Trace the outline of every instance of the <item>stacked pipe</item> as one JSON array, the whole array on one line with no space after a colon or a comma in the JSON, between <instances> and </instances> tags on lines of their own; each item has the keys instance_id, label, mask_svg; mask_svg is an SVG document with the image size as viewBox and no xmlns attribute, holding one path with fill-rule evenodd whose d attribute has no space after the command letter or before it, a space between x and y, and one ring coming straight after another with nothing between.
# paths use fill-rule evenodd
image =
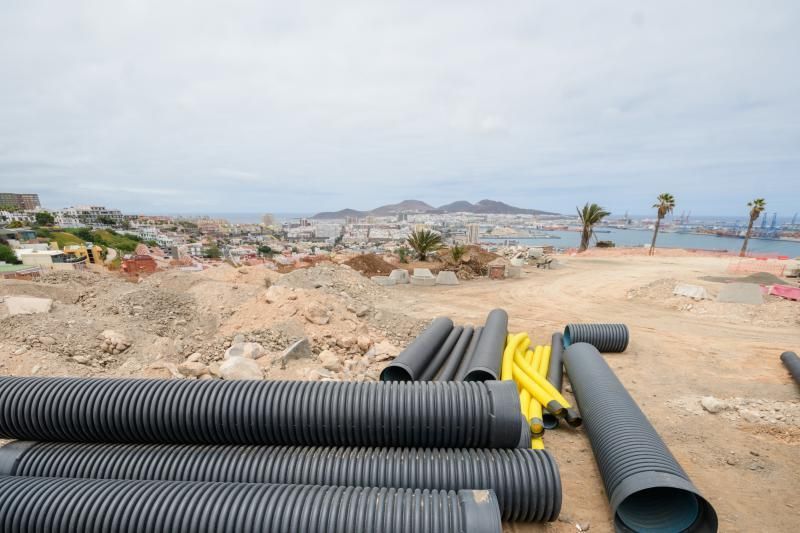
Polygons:
<instances>
[{"instance_id":1,"label":"stacked pipe","mask_svg":"<svg viewBox=\"0 0 800 533\"><path fill-rule=\"evenodd\" d=\"M48 531L74 530L74 520L83 520L79 531L103 530L120 517L133 510L154 517L150 523L132 519L128 531L191 530L239 531L250 527L273 531L342 531L346 530L500 532L500 517L509 520L554 520L560 511L561 487L556 463L546 451L515 449L521 436L517 390L513 384L500 382L362 383L330 382L209 381L0 377L0 437L46 442L14 442L0 449L0 475L0 501L6 502L5 517L22 530L48 519ZM70 511L56 520L51 515L70 501ZM209 517L191 509L215 509ZM28 494L28 500L15 499L18 492Z\"/></svg>"}]
</instances>

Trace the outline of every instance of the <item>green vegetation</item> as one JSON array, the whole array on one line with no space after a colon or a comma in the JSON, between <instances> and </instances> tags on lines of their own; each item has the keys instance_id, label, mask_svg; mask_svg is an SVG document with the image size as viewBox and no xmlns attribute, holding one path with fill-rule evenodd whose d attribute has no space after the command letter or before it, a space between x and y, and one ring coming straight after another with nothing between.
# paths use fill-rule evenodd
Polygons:
<instances>
[{"instance_id":1,"label":"green vegetation","mask_svg":"<svg viewBox=\"0 0 800 533\"><path fill-rule=\"evenodd\" d=\"M418 258L422 261L426 261L428 254L442 247L442 242L441 237L439 234L427 229L421 229L423 230L414 231L408 236L407 241L409 245L417 254Z\"/></svg>"},{"instance_id":2,"label":"green vegetation","mask_svg":"<svg viewBox=\"0 0 800 533\"><path fill-rule=\"evenodd\" d=\"M675 199L670 193L662 193L657 198L657 203L652 206L653 208L657 208L657 220L654 228L654 232L651 246L649 251L649 255L654 255L657 236L659 231L661 220L669 213L673 212L675 205Z\"/></svg>"},{"instance_id":3,"label":"green vegetation","mask_svg":"<svg viewBox=\"0 0 800 533\"><path fill-rule=\"evenodd\" d=\"M83 245L86 241L69 232L64 231L62 232L53 232L47 237L57 242L59 249L63 249L65 246L72 245Z\"/></svg>"},{"instance_id":4,"label":"green vegetation","mask_svg":"<svg viewBox=\"0 0 800 533\"><path fill-rule=\"evenodd\" d=\"M582 209L576 207L577 212L582 224L582 231L580 247L578 251L583 253L589 246L589 242L593 234L593 227L597 224L604 218L611 214L595 203L591 204L587 202Z\"/></svg>"},{"instance_id":5,"label":"green vegetation","mask_svg":"<svg viewBox=\"0 0 800 533\"><path fill-rule=\"evenodd\" d=\"M61 249L66 244L82 244L87 242L91 242L106 247L114 248L123 252L133 252L137 246L141 241L137 236L131 235L123 235L109 229L92 231L88 228L65 228L63 232L53 232L50 237L55 240Z\"/></svg>"},{"instance_id":6,"label":"green vegetation","mask_svg":"<svg viewBox=\"0 0 800 533\"><path fill-rule=\"evenodd\" d=\"M745 257L749 240L751 236L752 230L754 223L759 217L766 207L766 202L764 198L758 198L746 204L750 208L748 228L747 228L743 245L740 252L740 257Z\"/></svg>"},{"instance_id":7,"label":"green vegetation","mask_svg":"<svg viewBox=\"0 0 800 533\"><path fill-rule=\"evenodd\" d=\"M46 211L36 212L35 217L36 225L41 226L51 226L55 223L55 219L52 214Z\"/></svg>"},{"instance_id":8,"label":"green vegetation","mask_svg":"<svg viewBox=\"0 0 800 533\"><path fill-rule=\"evenodd\" d=\"M0 244L0 262L5 262L11 264L18 264L20 263L12 249L8 246L4 244Z\"/></svg>"},{"instance_id":9,"label":"green vegetation","mask_svg":"<svg viewBox=\"0 0 800 533\"><path fill-rule=\"evenodd\" d=\"M11 222L7 225L7 228L11 229L15 229L25 227L25 225L21 222L16 220Z\"/></svg>"},{"instance_id":10,"label":"green vegetation","mask_svg":"<svg viewBox=\"0 0 800 533\"><path fill-rule=\"evenodd\" d=\"M452 258L454 263L459 264L464 256L467 250L466 246L457 244L456 244L451 247L450 252Z\"/></svg>"},{"instance_id":11,"label":"green vegetation","mask_svg":"<svg viewBox=\"0 0 800 533\"><path fill-rule=\"evenodd\" d=\"M271 247L266 245L263 245L258 247L258 253L262 255L267 257L271 257L275 254Z\"/></svg>"},{"instance_id":12,"label":"green vegetation","mask_svg":"<svg viewBox=\"0 0 800 533\"><path fill-rule=\"evenodd\" d=\"M207 258L217 259L221 257L221 251L217 245L212 245L207 248L204 251Z\"/></svg>"},{"instance_id":13,"label":"green vegetation","mask_svg":"<svg viewBox=\"0 0 800 533\"><path fill-rule=\"evenodd\" d=\"M398 248L394 251L398 256L400 263L408 263L408 260L409 250L407 247L403 246Z\"/></svg>"},{"instance_id":14,"label":"green vegetation","mask_svg":"<svg viewBox=\"0 0 800 533\"><path fill-rule=\"evenodd\" d=\"M96 219L98 223L110 226L114 226L117 222L112 218L108 216L101 216Z\"/></svg>"}]
</instances>

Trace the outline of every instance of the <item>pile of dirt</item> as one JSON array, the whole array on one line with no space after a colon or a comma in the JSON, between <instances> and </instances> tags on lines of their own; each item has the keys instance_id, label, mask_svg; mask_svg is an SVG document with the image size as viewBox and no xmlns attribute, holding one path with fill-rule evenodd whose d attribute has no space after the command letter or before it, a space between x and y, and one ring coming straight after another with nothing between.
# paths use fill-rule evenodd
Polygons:
<instances>
[{"instance_id":1,"label":"pile of dirt","mask_svg":"<svg viewBox=\"0 0 800 533\"><path fill-rule=\"evenodd\" d=\"M467 250L458 267L457 273L458 279L466 280L480 277L484 277L488 275L488 264L500 257L496 254L487 251L477 246L468 246Z\"/></svg>"},{"instance_id":2,"label":"pile of dirt","mask_svg":"<svg viewBox=\"0 0 800 533\"><path fill-rule=\"evenodd\" d=\"M385 261L376 254L364 254L353 257L343 263L367 277L378 276L385 276L390 274L395 267L391 264Z\"/></svg>"}]
</instances>

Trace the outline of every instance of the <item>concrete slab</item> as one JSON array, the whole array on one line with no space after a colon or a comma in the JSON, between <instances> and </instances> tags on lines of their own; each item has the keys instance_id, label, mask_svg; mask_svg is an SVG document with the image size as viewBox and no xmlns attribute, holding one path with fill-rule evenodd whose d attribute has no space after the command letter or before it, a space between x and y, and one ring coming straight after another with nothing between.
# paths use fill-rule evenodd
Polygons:
<instances>
[{"instance_id":1,"label":"concrete slab","mask_svg":"<svg viewBox=\"0 0 800 533\"><path fill-rule=\"evenodd\" d=\"M457 277L455 272L451 271L440 271L436 278L436 285L458 285L459 281Z\"/></svg>"},{"instance_id":2,"label":"concrete slab","mask_svg":"<svg viewBox=\"0 0 800 533\"><path fill-rule=\"evenodd\" d=\"M19 296L6 296L4 300L9 316L28 314L47 313L51 311L53 299Z\"/></svg>"},{"instance_id":3,"label":"concrete slab","mask_svg":"<svg viewBox=\"0 0 800 533\"><path fill-rule=\"evenodd\" d=\"M703 287L697 285L678 283L673 290L673 294L675 295L688 297L697 300L706 300L711 298L707 290Z\"/></svg>"},{"instance_id":4,"label":"concrete slab","mask_svg":"<svg viewBox=\"0 0 800 533\"><path fill-rule=\"evenodd\" d=\"M522 266L517 266L511 265L506 268L506 277L511 278L520 278L522 275Z\"/></svg>"},{"instance_id":5,"label":"concrete slab","mask_svg":"<svg viewBox=\"0 0 800 533\"><path fill-rule=\"evenodd\" d=\"M760 286L755 284L745 283L728 283L723 286L717 297L717 302L753 304L763 304L763 298Z\"/></svg>"},{"instance_id":6,"label":"concrete slab","mask_svg":"<svg viewBox=\"0 0 800 533\"><path fill-rule=\"evenodd\" d=\"M396 281L388 276L374 276L370 279L379 285L384 286L392 286L396 285Z\"/></svg>"},{"instance_id":7,"label":"concrete slab","mask_svg":"<svg viewBox=\"0 0 800 533\"><path fill-rule=\"evenodd\" d=\"M436 278L432 276L417 276L415 275L410 277L410 284L418 286L434 286L436 283Z\"/></svg>"},{"instance_id":8,"label":"concrete slab","mask_svg":"<svg viewBox=\"0 0 800 533\"><path fill-rule=\"evenodd\" d=\"M409 284L409 274L407 270L401 269L393 269L389 276L392 280L393 278L397 284Z\"/></svg>"}]
</instances>

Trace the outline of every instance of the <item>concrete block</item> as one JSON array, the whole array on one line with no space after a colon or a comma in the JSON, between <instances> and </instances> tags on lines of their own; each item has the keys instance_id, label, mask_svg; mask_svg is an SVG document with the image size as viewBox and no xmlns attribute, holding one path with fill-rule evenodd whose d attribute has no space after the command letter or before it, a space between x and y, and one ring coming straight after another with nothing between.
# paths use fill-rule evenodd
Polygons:
<instances>
[{"instance_id":1,"label":"concrete block","mask_svg":"<svg viewBox=\"0 0 800 533\"><path fill-rule=\"evenodd\" d=\"M675 295L688 297L697 300L703 300L710 299L710 296L708 292L704 287L696 285L682 283L678 283L674 288L673 293Z\"/></svg>"},{"instance_id":2,"label":"concrete block","mask_svg":"<svg viewBox=\"0 0 800 533\"><path fill-rule=\"evenodd\" d=\"M451 271L440 271L436 278L436 285L458 285L459 281L457 277L455 272Z\"/></svg>"},{"instance_id":3,"label":"concrete block","mask_svg":"<svg viewBox=\"0 0 800 533\"><path fill-rule=\"evenodd\" d=\"M511 278L520 278L522 274L522 266L517 266L511 265L506 268L506 277Z\"/></svg>"},{"instance_id":4,"label":"concrete block","mask_svg":"<svg viewBox=\"0 0 800 533\"><path fill-rule=\"evenodd\" d=\"M436 283L436 278L432 276L417 276L415 275L410 277L410 284L418 286L434 286Z\"/></svg>"},{"instance_id":5,"label":"concrete block","mask_svg":"<svg viewBox=\"0 0 800 533\"><path fill-rule=\"evenodd\" d=\"M746 283L728 283L723 286L717 297L717 302L753 304L763 304L763 298L760 286L756 284Z\"/></svg>"},{"instance_id":6,"label":"concrete block","mask_svg":"<svg viewBox=\"0 0 800 533\"><path fill-rule=\"evenodd\" d=\"M407 270L401 269L393 269L389 276L392 280L393 278L397 284L409 284L409 274Z\"/></svg>"},{"instance_id":7,"label":"concrete block","mask_svg":"<svg viewBox=\"0 0 800 533\"><path fill-rule=\"evenodd\" d=\"M10 316L26 314L49 313L52 307L53 299L21 296L8 296L3 299Z\"/></svg>"},{"instance_id":8,"label":"concrete block","mask_svg":"<svg viewBox=\"0 0 800 533\"><path fill-rule=\"evenodd\" d=\"M392 286L396 285L396 280L388 276L374 276L370 279L379 285L384 286Z\"/></svg>"},{"instance_id":9,"label":"concrete block","mask_svg":"<svg viewBox=\"0 0 800 533\"><path fill-rule=\"evenodd\" d=\"M414 271L413 276L416 277L433 277L433 275L429 269L421 268L415 268Z\"/></svg>"}]
</instances>

